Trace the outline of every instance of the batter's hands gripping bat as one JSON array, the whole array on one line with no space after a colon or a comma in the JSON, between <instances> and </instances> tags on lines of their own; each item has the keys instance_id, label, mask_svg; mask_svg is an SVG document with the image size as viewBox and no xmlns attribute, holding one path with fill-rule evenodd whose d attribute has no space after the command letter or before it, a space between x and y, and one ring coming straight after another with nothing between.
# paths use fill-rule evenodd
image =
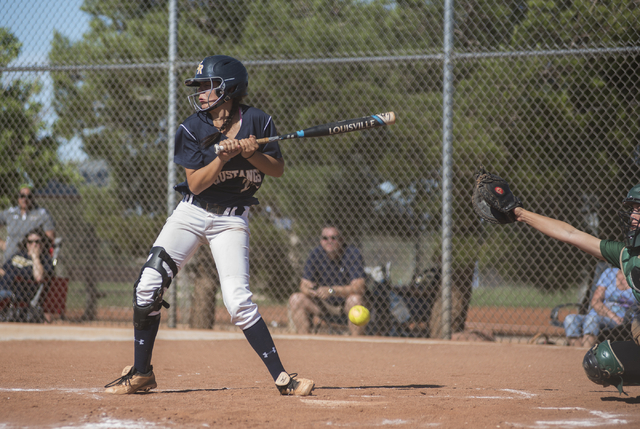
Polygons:
<instances>
[{"instance_id":1,"label":"batter's hands gripping bat","mask_svg":"<svg viewBox=\"0 0 640 429\"><path fill-rule=\"evenodd\" d=\"M263 144L288 139L315 137L334 135L355 131L359 131L371 128L395 124L396 117L394 112L387 112L354 119L351 119L335 122L319 125L292 133L283 135L257 139L257 144ZM224 145L215 144L214 147L217 154L224 150Z\"/></svg>"}]
</instances>

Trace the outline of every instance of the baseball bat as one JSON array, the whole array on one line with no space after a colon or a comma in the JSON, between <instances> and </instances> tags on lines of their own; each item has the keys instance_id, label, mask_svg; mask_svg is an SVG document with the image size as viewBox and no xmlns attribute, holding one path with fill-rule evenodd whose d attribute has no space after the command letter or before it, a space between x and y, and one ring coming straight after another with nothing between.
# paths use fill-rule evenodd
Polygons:
<instances>
[{"instance_id":1,"label":"baseball bat","mask_svg":"<svg viewBox=\"0 0 640 429\"><path fill-rule=\"evenodd\" d=\"M283 135L257 139L257 144L264 144L277 141L289 139L317 137L327 136L357 131L383 126L391 125L395 123L396 117L394 112L385 112L364 117L333 122L320 125ZM220 145L216 144L214 147L217 154L224 150L224 145Z\"/></svg>"}]
</instances>

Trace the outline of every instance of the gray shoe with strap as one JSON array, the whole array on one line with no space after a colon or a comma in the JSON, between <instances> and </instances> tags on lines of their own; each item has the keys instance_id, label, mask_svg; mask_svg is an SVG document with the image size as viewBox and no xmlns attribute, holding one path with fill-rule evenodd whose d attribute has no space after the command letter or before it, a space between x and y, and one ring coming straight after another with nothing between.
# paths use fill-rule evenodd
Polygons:
<instances>
[{"instance_id":1,"label":"gray shoe with strap","mask_svg":"<svg viewBox=\"0 0 640 429\"><path fill-rule=\"evenodd\" d=\"M281 395L287 395L306 396L310 395L315 385L313 380L301 378L297 378L297 373L288 374L287 372L281 372L275 382L276 386L280 392Z\"/></svg>"},{"instance_id":2,"label":"gray shoe with strap","mask_svg":"<svg viewBox=\"0 0 640 429\"><path fill-rule=\"evenodd\" d=\"M140 373L132 366L128 366L123 369L121 377L104 386L106 387L105 393L116 394L132 394L138 392L147 392L152 389L157 387L157 385L153 371L153 367L151 365L149 372L145 374Z\"/></svg>"}]
</instances>

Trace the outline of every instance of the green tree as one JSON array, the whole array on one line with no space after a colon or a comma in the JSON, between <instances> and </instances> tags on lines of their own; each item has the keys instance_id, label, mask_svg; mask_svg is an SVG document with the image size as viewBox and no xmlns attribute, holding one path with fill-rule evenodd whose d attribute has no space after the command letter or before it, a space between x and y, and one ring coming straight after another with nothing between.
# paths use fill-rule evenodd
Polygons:
<instances>
[{"instance_id":1,"label":"green tree","mask_svg":"<svg viewBox=\"0 0 640 429\"><path fill-rule=\"evenodd\" d=\"M436 160L427 167L420 166L422 157L433 157L439 144L438 106L426 120L417 113L441 100L432 94L440 89L438 65L411 61L397 66L384 61L370 64L348 61L341 64L262 66L257 60L264 58L285 58L341 57L387 53L410 54L437 49L441 39L437 30L442 7L415 3L405 3L313 0L293 2L280 0L265 2L179 2L179 58L194 65L206 55L221 52L246 60L250 75L249 102L272 114L280 132L324 122L391 110L429 125L434 134L397 140L394 129L321 140L311 145L282 144L287 161L287 175L278 181L267 181L259 197L264 205L293 221L295 231L305 237L315 236L319 225L338 213L357 212L362 218L346 217L355 236L368 224L361 220L374 215L376 186L390 180L408 194L420 182L412 179L416 172L431 177L437 168ZM163 219L165 184L164 114L156 100L165 100L162 68L116 68L105 70L88 68L54 73L57 121L56 131L66 137L80 137L86 153L93 159L106 159L113 179L106 190L85 195L90 207L87 215L96 225L99 236L111 239L124 254L139 255L149 244ZM98 0L84 2L83 10L92 15L91 31L75 44L56 34L50 59L53 64L126 64L133 62L152 63L166 58L166 2ZM307 184L323 195L328 205L300 204L314 194L304 192ZM432 210L434 204L415 197L413 210ZM184 96L179 96L179 118L190 115ZM326 174L342 165L359 166L337 174ZM180 71L180 79L192 75L192 67ZM130 228L127 234L117 234L125 224ZM404 172L400 180L392 177L399 171Z\"/></svg>"},{"instance_id":2,"label":"green tree","mask_svg":"<svg viewBox=\"0 0 640 429\"><path fill-rule=\"evenodd\" d=\"M322 222L339 221L354 239L372 230L414 238L439 228L441 211L442 63L436 55L442 52L444 2L372 0L182 1L178 1L179 81L193 74L193 67L205 56L223 52L246 62L250 77L248 103L269 112L282 133L325 122L394 110L399 117L396 127L308 141L282 142L288 170L282 179L266 181L259 195L263 210L256 210L263 240L285 246L290 234L304 241L315 237ZM504 166L530 207L552 214L560 207L550 207L547 201L572 201L572 221L585 222L583 189L594 189L596 181L588 166L603 165L613 188L621 188L633 178L633 153L637 150L638 60L635 54L586 57L480 57L486 51L557 49L638 45L638 10L631 3L618 0L603 4L590 1L518 1L507 4L490 0L456 1L455 49L479 54L455 62L454 172L455 258L462 266L477 259L477 242L485 230L468 208L473 173L479 163ZM52 64L121 65L55 72L56 133L65 137L80 136L86 153L93 159L106 159L113 179L105 190L86 195L91 207L88 217L97 225L97 234L114 242L124 255L144 254L164 220L166 170L165 69L153 65L167 60L167 1L90 0L82 8L92 16L91 30L75 44L56 34L51 57ZM541 270L520 269L530 259L543 268L551 265L542 243L534 248L510 249L502 245L493 258L510 255L513 272L524 272L523 279L538 277ZM603 211L618 193L593 192ZM191 114L181 87L177 105L180 119ZM597 232L610 236L614 226L607 220ZM142 68L126 67L133 62L148 64ZM391 55L405 55L401 61L384 58ZM116 234L127 224L127 234Z\"/></svg>"},{"instance_id":3,"label":"green tree","mask_svg":"<svg viewBox=\"0 0 640 429\"><path fill-rule=\"evenodd\" d=\"M634 157L640 142L638 138L639 111L637 102L638 54L601 51L597 56L523 56L510 59L476 60L471 72L456 87L456 108L461 114L456 121L456 140L468 148L457 153L468 153L470 162L455 163L459 166L483 163L507 174L516 186L527 207L554 217L563 212L563 220L600 237L613 239L618 236L617 220L614 211L626 190L639 179ZM521 50L604 48L611 46L637 46L640 38L640 11L623 0L604 4L588 1L531 2L505 45ZM517 278L550 289L564 288L576 283L580 268L590 261L581 252L563 250L563 245L529 230L512 229L510 233L487 225L489 231L482 258L495 261L508 255L510 274ZM460 224L470 226L476 221L471 217L462 216ZM469 182L460 185L459 194L470 193ZM589 222L589 214L598 214L598 226ZM504 234L513 234L508 240Z\"/></svg>"},{"instance_id":4,"label":"green tree","mask_svg":"<svg viewBox=\"0 0 640 429\"><path fill-rule=\"evenodd\" d=\"M75 137L81 139L84 152L92 159L107 161L110 175L109 185L103 189L88 187L83 190L87 205L85 216L96 228L97 234L111 244L116 252L126 255L140 256L147 252L166 215L166 188L167 172L166 69L148 66L130 69L124 65L133 62L152 63L166 59L166 2L152 2L86 1L82 9L91 15L91 29L78 43L71 43L59 33L55 33L49 60L53 65L110 63L124 66L104 70L87 69L53 72L55 107L58 118L55 124L56 133L67 138Z\"/></svg>"},{"instance_id":5,"label":"green tree","mask_svg":"<svg viewBox=\"0 0 640 429\"><path fill-rule=\"evenodd\" d=\"M47 132L45 123L42 117L42 104L33 98L40 93L42 86L40 82L6 78L3 71L0 75L2 84L0 95L0 163L0 205L6 207L15 203L17 190L20 185L26 183L33 185L36 189L45 187L48 181L52 179L67 181L72 177L70 173L58 160L57 152L59 145L58 141ZM22 44L8 29L0 27L0 66L5 67L19 55Z\"/></svg>"}]
</instances>

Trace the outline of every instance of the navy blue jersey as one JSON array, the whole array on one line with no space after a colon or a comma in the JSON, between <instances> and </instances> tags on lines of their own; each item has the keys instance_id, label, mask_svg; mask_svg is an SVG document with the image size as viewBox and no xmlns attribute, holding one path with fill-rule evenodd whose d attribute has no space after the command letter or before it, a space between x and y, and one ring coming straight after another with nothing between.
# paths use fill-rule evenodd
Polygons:
<instances>
[{"instance_id":1,"label":"navy blue jersey","mask_svg":"<svg viewBox=\"0 0 640 429\"><path fill-rule=\"evenodd\" d=\"M212 185L197 196L198 201L230 207L239 206L248 206L258 204L258 200L254 196L255 192L259 189L263 181L265 175L239 154L224 165L218 178ZM201 143L206 137L220 132L214 125L208 113L196 113L187 118L180 126L176 132L174 162L186 168L196 170L208 165L217 157L213 143L205 149ZM278 135L271 117L259 109L241 104L240 108L241 120L241 126L235 138L237 140L248 138L253 134L257 139ZM282 158L279 145L276 141L264 145L260 145L258 151L277 159ZM191 194L186 181L177 185L174 189L184 195ZM215 144L219 144L228 138L221 133Z\"/></svg>"},{"instance_id":2,"label":"navy blue jersey","mask_svg":"<svg viewBox=\"0 0 640 429\"><path fill-rule=\"evenodd\" d=\"M331 286L346 285L350 284L352 280L365 277L363 258L357 248L353 246L346 246L340 259L336 260L329 259L325 250L320 245L312 250L308 258L304 267L303 278L313 282L320 286Z\"/></svg>"}]
</instances>

